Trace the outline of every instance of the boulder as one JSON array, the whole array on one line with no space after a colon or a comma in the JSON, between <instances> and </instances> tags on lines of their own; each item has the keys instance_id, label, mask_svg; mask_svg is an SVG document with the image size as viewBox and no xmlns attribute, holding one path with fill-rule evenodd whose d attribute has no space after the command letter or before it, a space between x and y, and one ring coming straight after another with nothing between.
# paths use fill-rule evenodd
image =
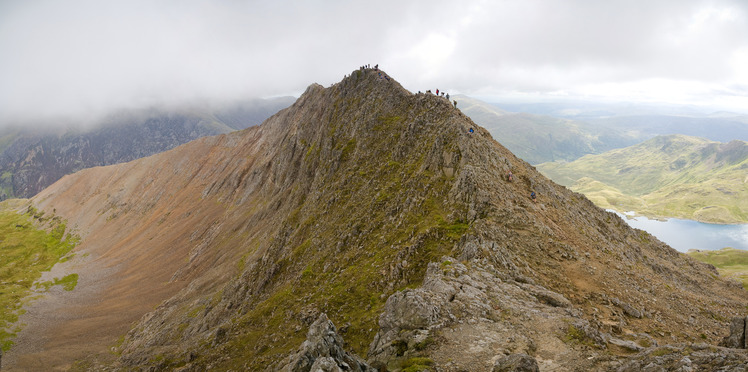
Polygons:
<instances>
[{"instance_id":1,"label":"boulder","mask_svg":"<svg viewBox=\"0 0 748 372\"><path fill-rule=\"evenodd\" d=\"M314 323L310 326L307 337L297 352L292 355L282 364L276 370L287 372L335 372L339 371L362 372L377 372L357 355L347 353L343 348L344 342L333 324L323 312Z\"/></svg>"},{"instance_id":2,"label":"boulder","mask_svg":"<svg viewBox=\"0 0 748 372\"><path fill-rule=\"evenodd\" d=\"M735 317L731 319L730 328L730 334L722 340L721 345L722 346L730 348L736 348L741 349L746 348L746 339L745 335L746 325L746 321L748 318L740 317Z\"/></svg>"},{"instance_id":3,"label":"boulder","mask_svg":"<svg viewBox=\"0 0 748 372\"><path fill-rule=\"evenodd\" d=\"M503 357L496 361L491 372L537 372L540 370L536 360L532 357L526 354L512 354Z\"/></svg>"}]
</instances>

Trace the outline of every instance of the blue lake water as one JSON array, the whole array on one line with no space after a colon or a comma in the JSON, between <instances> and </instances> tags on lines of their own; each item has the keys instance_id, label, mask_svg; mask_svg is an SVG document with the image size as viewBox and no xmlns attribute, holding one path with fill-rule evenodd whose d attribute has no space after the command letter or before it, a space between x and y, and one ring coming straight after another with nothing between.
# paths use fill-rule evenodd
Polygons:
<instances>
[{"instance_id":1,"label":"blue lake water","mask_svg":"<svg viewBox=\"0 0 748 372\"><path fill-rule=\"evenodd\" d=\"M726 247L748 250L748 224L732 225L709 224L690 220L670 219L663 221L652 220L644 217L637 217L633 218L619 214L629 225L648 232L680 252L685 252L690 249L709 250L717 250Z\"/></svg>"}]
</instances>

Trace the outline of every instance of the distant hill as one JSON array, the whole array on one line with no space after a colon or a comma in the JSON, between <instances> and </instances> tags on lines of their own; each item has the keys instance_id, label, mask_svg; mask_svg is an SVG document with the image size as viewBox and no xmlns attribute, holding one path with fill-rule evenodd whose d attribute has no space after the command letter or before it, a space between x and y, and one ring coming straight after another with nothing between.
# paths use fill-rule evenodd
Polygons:
<instances>
[{"instance_id":1,"label":"distant hill","mask_svg":"<svg viewBox=\"0 0 748 372\"><path fill-rule=\"evenodd\" d=\"M459 108L479 124L487 129L497 140L522 159L532 164L554 161L571 161L588 154L598 154L612 149L630 146L646 139L640 134L611 126L603 126L580 121L545 115L526 113L515 113L502 110L496 106L479 100L463 96L455 96Z\"/></svg>"},{"instance_id":2,"label":"distant hill","mask_svg":"<svg viewBox=\"0 0 748 372\"><path fill-rule=\"evenodd\" d=\"M108 115L98 122L83 128L60 128L48 123L40 123L31 127L12 126L0 130L0 200L31 197L63 176L85 168L120 163L155 154L204 136L221 134L259 124L265 119L293 102L292 96L272 99L244 101L213 108L174 110L155 109L125 110Z\"/></svg>"},{"instance_id":3,"label":"distant hill","mask_svg":"<svg viewBox=\"0 0 748 372\"><path fill-rule=\"evenodd\" d=\"M700 137L719 142L728 142L734 140L748 141L748 117L731 115L727 113L716 113L707 117L680 116L666 115L632 115L601 118L591 118L584 121L596 126L619 129L624 129L628 132L645 138L649 138L659 135L681 134L691 136Z\"/></svg>"},{"instance_id":4,"label":"distant hill","mask_svg":"<svg viewBox=\"0 0 748 372\"><path fill-rule=\"evenodd\" d=\"M748 141L748 116L725 112L705 114L689 106L668 106L621 104L599 104L582 101L534 103L490 103L457 94L456 99L462 111L491 132L494 137L518 156L532 164L557 161L572 161L589 154L599 154L610 150L634 145L659 135L680 134L700 137L720 142L728 142L734 139Z\"/></svg>"},{"instance_id":5,"label":"distant hill","mask_svg":"<svg viewBox=\"0 0 748 372\"><path fill-rule=\"evenodd\" d=\"M599 206L620 211L635 211L644 215L659 217L673 217L718 223L731 223L748 222L748 143L736 140L724 144L700 138L681 135L657 136L641 144L596 155L589 155L570 163L546 163L538 165L538 169L553 180L584 194Z\"/></svg>"}]
</instances>

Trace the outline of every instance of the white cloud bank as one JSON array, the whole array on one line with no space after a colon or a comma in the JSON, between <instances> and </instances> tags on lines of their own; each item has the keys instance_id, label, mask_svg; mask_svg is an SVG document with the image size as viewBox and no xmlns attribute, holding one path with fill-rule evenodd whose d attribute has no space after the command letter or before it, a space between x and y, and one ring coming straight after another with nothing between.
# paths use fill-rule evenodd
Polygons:
<instances>
[{"instance_id":1,"label":"white cloud bank","mask_svg":"<svg viewBox=\"0 0 748 372\"><path fill-rule=\"evenodd\" d=\"M745 2L724 0L598 1L575 0L473 1L235 1L108 1L0 0L0 121L67 115L93 115L113 108L178 103L193 100L225 100L239 97L280 95L299 92L312 83L331 84L360 65L377 63L411 91L439 88L474 95L558 95L712 105L717 108L748 109L748 6Z\"/></svg>"}]
</instances>

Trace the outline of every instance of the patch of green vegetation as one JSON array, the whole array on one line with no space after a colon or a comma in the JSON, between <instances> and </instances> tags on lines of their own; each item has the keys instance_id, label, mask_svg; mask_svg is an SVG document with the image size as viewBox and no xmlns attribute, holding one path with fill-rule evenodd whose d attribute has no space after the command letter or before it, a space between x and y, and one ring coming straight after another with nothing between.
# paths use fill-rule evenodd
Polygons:
<instances>
[{"instance_id":1,"label":"patch of green vegetation","mask_svg":"<svg viewBox=\"0 0 748 372\"><path fill-rule=\"evenodd\" d=\"M414 345L414 349L417 351L421 351L427 348L427 347L435 342L434 338L430 336L427 337L427 338L422 341L419 342Z\"/></svg>"},{"instance_id":2,"label":"patch of green vegetation","mask_svg":"<svg viewBox=\"0 0 748 372\"><path fill-rule=\"evenodd\" d=\"M310 146L305 154L304 159L306 161L310 161L315 158L318 158L320 153L320 147L316 145L316 143L311 146Z\"/></svg>"},{"instance_id":3,"label":"patch of green vegetation","mask_svg":"<svg viewBox=\"0 0 748 372\"><path fill-rule=\"evenodd\" d=\"M662 347L655 350L650 353L651 356L662 356L672 354L676 352L676 350L666 347Z\"/></svg>"},{"instance_id":4,"label":"patch of green vegetation","mask_svg":"<svg viewBox=\"0 0 748 372\"><path fill-rule=\"evenodd\" d=\"M586 340L586 336L584 332L575 326L570 324L567 328L567 331L564 340L567 342L573 342L582 343Z\"/></svg>"},{"instance_id":5,"label":"patch of green vegetation","mask_svg":"<svg viewBox=\"0 0 748 372\"><path fill-rule=\"evenodd\" d=\"M0 203L0 269L0 306L3 310L0 314L0 347L7 351L13 344L12 339L18 331L18 327L11 329L11 325L17 321L23 305L31 291L34 284L41 276L42 272L49 270L67 254L68 254L77 243L77 238L66 233L66 225L56 218L43 219L43 213L30 206L25 214L9 207L10 201ZM60 279L56 279L50 285L61 285L67 290L72 290L77 283L78 275L72 274ZM49 229L42 228L42 221L48 221L51 225Z\"/></svg>"},{"instance_id":6,"label":"patch of green vegetation","mask_svg":"<svg viewBox=\"0 0 748 372\"><path fill-rule=\"evenodd\" d=\"M79 360L74 362L70 367L70 372L81 372L93 370L94 364L92 361L86 359L82 360Z\"/></svg>"},{"instance_id":7,"label":"patch of green vegetation","mask_svg":"<svg viewBox=\"0 0 748 372\"><path fill-rule=\"evenodd\" d=\"M401 122L402 118L399 116L381 116L378 118L379 124L372 128L376 131L388 131Z\"/></svg>"},{"instance_id":8,"label":"patch of green vegetation","mask_svg":"<svg viewBox=\"0 0 748 372\"><path fill-rule=\"evenodd\" d=\"M340 157L341 161L347 161L350 157L352 152L355 150L356 146L356 142L355 138L351 138L346 144L343 148Z\"/></svg>"},{"instance_id":9,"label":"patch of green vegetation","mask_svg":"<svg viewBox=\"0 0 748 372\"><path fill-rule=\"evenodd\" d=\"M422 357L415 357L407 360L403 362L401 366L402 368L402 372L417 372L430 370L430 367L434 366L434 361L428 358Z\"/></svg>"},{"instance_id":10,"label":"patch of green vegetation","mask_svg":"<svg viewBox=\"0 0 748 372\"><path fill-rule=\"evenodd\" d=\"M725 249L710 251L690 251L687 254L696 260L710 264L716 267L721 276L734 278L741 282L744 288L748 290L748 251L731 248L723 248Z\"/></svg>"},{"instance_id":11,"label":"patch of green vegetation","mask_svg":"<svg viewBox=\"0 0 748 372\"><path fill-rule=\"evenodd\" d=\"M61 279L59 278L55 278L51 281L47 281L35 284L35 287L39 288L43 288L48 291L51 287L59 285L62 286L65 291L70 291L74 290L77 285L78 280L79 276L77 273L73 273L66 276ZM64 258L59 261L63 262Z\"/></svg>"},{"instance_id":12,"label":"patch of green vegetation","mask_svg":"<svg viewBox=\"0 0 748 372\"><path fill-rule=\"evenodd\" d=\"M562 338L565 342L572 344L580 344L592 347L599 348L599 346L591 339L587 335L583 330L579 328L572 324L568 324L567 328L566 333Z\"/></svg>"},{"instance_id":13,"label":"patch of green vegetation","mask_svg":"<svg viewBox=\"0 0 748 372\"><path fill-rule=\"evenodd\" d=\"M188 312L187 316L190 318L194 318L198 316L199 314L205 310L206 306L203 304L198 306L197 306Z\"/></svg>"},{"instance_id":14,"label":"patch of green vegetation","mask_svg":"<svg viewBox=\"0 0 748 372\"><path fill-rule=\"evenodd\" d=\"M395 355L398 356L403 356L404 354L408 349L408 345L406 341L404 340L395 340L391 342L391 346L395 349Z\"/></svg>"}]
</instances>

